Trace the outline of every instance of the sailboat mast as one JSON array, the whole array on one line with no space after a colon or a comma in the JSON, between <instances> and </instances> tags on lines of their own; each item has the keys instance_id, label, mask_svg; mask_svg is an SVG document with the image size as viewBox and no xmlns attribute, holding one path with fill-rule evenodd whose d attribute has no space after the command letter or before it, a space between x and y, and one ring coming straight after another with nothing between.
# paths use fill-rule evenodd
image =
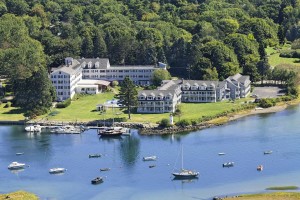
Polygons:
<instances>
[{"instance_id":1,"label":"sailboat mast","mask_svg":"<svg viewBox=\"0 0 300 200\"><path fill-rule=\"evenodd\" d=\"M181 170L183 170L183 145L181 148Z\"/></svg>"}]
</instances>

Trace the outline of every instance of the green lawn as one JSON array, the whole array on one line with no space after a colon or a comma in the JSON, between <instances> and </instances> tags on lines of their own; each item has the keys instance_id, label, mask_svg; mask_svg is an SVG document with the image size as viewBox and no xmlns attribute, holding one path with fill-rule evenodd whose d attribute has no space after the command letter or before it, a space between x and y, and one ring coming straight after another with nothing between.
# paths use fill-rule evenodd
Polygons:
<instances>
[{"instance_id":1,"label":"green lawn","mask_svg":"<svg viewBox=\"0 0 300 200\"><path fill-rule=\"evenodd\" d=\"M23 111L18 108L13 107L5 108L4 109L5 103L2 103L0 106L0 120L5 121L14 121L23 120L26 118L23 115Z\"/></svg>"},{"instance_id":2,"label":"green lawn","mask_svg":"<svg viewBox=\"0 0 300 200\"><path fill-rule=\"evenodd\" d=\"M82 97L78 100L72 102L72 103L69 107L62 109L54 109L48 114L40 117L40 119L46 119L54 121L70 121L74 122L79 121L83 122L97 120L101 120L116 117L129 117L124 111L117 108L108 108L105 114L101 114L95 110L97 104L103 103L107 100L113 99L114 93L104 93L102 94L94 95L90 95ZM234 104L227 101L214 103L181 103L182 111L181 119L186 119L190 120L194 119L198 119L203 116L211 116L224 111L229 110L240 105L246 99L236 100ZM164 113L162 114L132 114L130 121L134 122L153 123L159 122L162 118L169 118L169 113ZM178 121L180 117L174 117L174 121Z\"/></svg>"},{"instance_id":3,"label":"green lawn","mask_svg":"<svg viewBox=\"0 0 300 200\"><path fill-rule=\"evenodd\" d=\"M53 108L49 114L42 116L39 118L48 118L48 120L59 121L72 121L70 122L80 121L84 122L88 121L97 120L103 118L100 114L100 112L96 111L96 105L104 103L106 100L110 100L114 98L114 94L112 93L100 93L102 94L92 95L88 95L80 97L80 99L73 101L69 107L61 109ZM105 115L109 118L112 114L112 111L108 110L107 114Z\"/></svg>"},{"instance_id":4,"label":"green lawn","mask_svg":"<svg viewBox=\"0 0 300 200\"><path fill-rule=\"evenodd\" d=\"M53 108L48 114L38 117L36 121L43 120L47 120L61 122L84 122L96 120L110 119L115 118L119 118L123 117L128 118L128 115L124 111L117 108L108 108L106 112L102 114L98 111L96 111L96 104L102 104L106 101L114 98L114 93L101 93L103 94L81 96L78 100L73 101L69 107L61 109ZM181 106L182 114L180 117L180 119L196 120L204 116L211 116L231 109L238 106L248 99L242 99L236 101L233 103L227 101L212 103L182 103ZM161 114L132 114L129 122L156 123L165 118L169 118L169 113L163 113ZM2 104L0 108L0 120L24 120L23 114L20 109L14 108L2 108L6 104ZM175 122L179 120L178 115L173 118Z\"/></svg>"},{"instance_id":5,"label":"green lawn","mask_svg":"<svg viewBox=\"0 0 300 200\"><path fill-rule=\"evenodd\" d=\"M300 200L300 193L288 192L278 192L274 193L258 194L245 195L242 195L237 198L236 197L230 198L226 198L226 200Z\"/></svg>"},{"instance_id":6,"label":"green lawn","mask_svg":"<svg viewBox=\"0 0 300 200\"><path fill-rule=\"evenodd\" d=\"M294 58L287 58L279 57L279 55L281 50L286 50L290 48L290 45L286 45L280 49L275 49L274 47L270 47L266 48L266 51L269 56L269 61L270 65L274 67L280 64L288 64L293 65L299 67L300 67L300 63L298 63L296 62L300 59Z\"/></svg>"}]
</instances>

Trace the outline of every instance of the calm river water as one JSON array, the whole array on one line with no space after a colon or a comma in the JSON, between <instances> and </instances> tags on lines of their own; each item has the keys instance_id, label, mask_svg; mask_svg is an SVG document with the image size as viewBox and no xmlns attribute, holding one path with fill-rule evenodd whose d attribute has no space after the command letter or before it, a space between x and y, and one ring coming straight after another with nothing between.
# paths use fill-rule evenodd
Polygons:
<instances>
[{"instance_id":1,"label":"calm river water","mask_svg":"<svg viewBox=\"0 0 300 200\"><path fill-rule=\"evenodd\" d=\"M18 190L25 190L35 193L42 199L70 199L75 200L94 199L125 200L156 199L171 200L192 199L209 199L216 195L227 195L241 193L262 192L266 187L282 185L295 185L300 186L300 106L295 106L281 112L247 117L223 126L212 128L183 135L163 136L140 136L135 132L129 137L125 136L119 139L102 139L98 137L95 130L89 130L79 135L56 135L48 133L34 134L25 133L23 126L0 126L0 194ZM180 167L179 154L181 144L184 150L184 167L200 171L199 179L191 180L174 180L171 174L174 168ZM13 161L23 162L31 166L22 171L14 172L6 168ZM68 169L63 175L49 175L48 170L54 167L63 167ZM90 180L98 176L105 176L104 183L97 185L91 185ZM142 156L158 155L158 161L142 162ZM230 161L235 162L235 166L230 168L223 168L222 163ZM88 158L88 154L98 153L105 154L100 158ZM264 171L258 172L255 168L260 164L264 165ZM111 168L110 171L100 172L99 168ZM272 150L273 154L267 155L262 153L267 150ZM15 152L24 152L24 155L16 156ZM226 152L225 156L218 156L218 152ZM150 169L149 165L157 165Z\"/></svg>"}]
</instances>

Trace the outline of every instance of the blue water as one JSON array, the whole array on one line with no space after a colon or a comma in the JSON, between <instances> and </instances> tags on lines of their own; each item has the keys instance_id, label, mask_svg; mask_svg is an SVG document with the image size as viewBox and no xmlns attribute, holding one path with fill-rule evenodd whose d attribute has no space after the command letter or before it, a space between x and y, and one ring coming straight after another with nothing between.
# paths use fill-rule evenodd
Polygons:
<instances>
[{"instance_id":1,"label":"blue water","mask_svg":"<svg viewBox=\"0 0 300 200\"><path fill-rule=\"evenodd\" d=\"M42 199L70 199L74 200L93 199L127 200L154 199L208 199L216 195L226 195L242 193L262 192L266 187L282 185L295 185L300 186L300 125L299 121L300 107L296 106L278 113L259 115L244 118L226 125L203 130L184 135L162 136L140 136L135 130L132 136L119 139L99 139L95 130L89 130L79 135L56 135L48 133L34 134L25 133L23 126L0 126L0 194L18 190L25 190L35 193ZM171 173L174 169L180 167L179 153L181 145L183 146L184 162L184 167L200 171L199 179L182 181L173 179ZM30 166L22 171L11 171L6 168L13 161L23 162ZM47 170L54 167L63 167L68 169L63 175L50 175ZM90 181L97 176L105 176L104 183L97 185L91 185ZM158 160L154 162L142 162L142 156L158 155ZM235 166L231 168L223 168L221 163L235 161ZM88 155L96 153L105 154L100 158L88 158ZM256 171L256 167L260 164L264 165L264 171L260 172ZM103 173L98 169L107 167L112 169ZM273 150L273 154L269 155L262 154L267 150ZM24 152L24 155L16 156L15 152ZM218 152L225 152L226 156L218 156ZM148 167L155 164L154 168Z\"/></svg>"}]
</instances>

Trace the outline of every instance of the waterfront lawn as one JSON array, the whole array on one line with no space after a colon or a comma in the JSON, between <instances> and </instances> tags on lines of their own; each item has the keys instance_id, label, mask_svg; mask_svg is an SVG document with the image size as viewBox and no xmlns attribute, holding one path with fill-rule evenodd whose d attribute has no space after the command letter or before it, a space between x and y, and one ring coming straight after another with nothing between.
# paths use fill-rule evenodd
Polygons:
<instances>
[{"instance_id":1,"label":"waterfront lawn","mask_svg":"<svg viewBox=\"0 0 300 200\"><path fill-rule=\"evenodd\" d=\"M23 114L24 114L23 110L20 109L15 107L4 108L4 107L6 104L7 103L2 103L0 106L0 120L3 121L15 121L24 120L25 118Z\"/></svg>"},{"instance_id":2,"label":"waterfront lawn","mask_svg":"<svg viewBox=\"0 0 300 200\"><path fill-rule=\"evenodd\" d=\"M54 108L46 115L40 117L39 119L43 118L46 119L53 121L63 121L74 122L79 121L83 122L102 119L103 117L101 116L99 111L96 111L96 105L98 104L102 104L108 100L110 100L114 98L114 93L100 93L102 94L92 95L85 95L74 101L72 101L71 105L66 108ZM112 110L111 112L109 108L107 114L108 119L112 114Z\"/></svg>"},{"instance_id":3,"label":"waterfront lawn","mask_svg":"<svg viewBox=\"0 0 300 200\"><path fill-rule=\"evenodd\" d=\"M0 194L0 200L4 200L8 199L13 200L38 200L39 198L35 195L31 193L23 191L17 191L15 192L14 192L6 194Z\"/></svg>"},{"instance_id":4,"label":"waterfront lawn","mask_svg":"<svg viewBox=\"0 0 300 200\"><path fill-rule=\"evenodd\" d=\"M54 108L50 113L39 118L40 119L46 119L52 121L63 122L85 122L90 121L116 118L128 118L128 114L118 108L108 108L106 112L102 114L98 111L95 110L97 104L102 104L106 101L114 98L114 93L101 93L103 94L91 95L86 95L75 101L73 101L69 107L61 109ZM196 120L204 116L213 116L217 114L225 111L229 111L233 108L240 106L242 102L246 101L248 99L243 99L233 102L225 101L221 102L211 103L181 103L182 114L180 117L175 115L174 122L179 121L179 119ZM169 118L169 113L155 114L139 114L135 113L131 115L131 120L128 120L128 122L156 123L160 122L164 118Z\"/></svg>"},{"instance_id":5,"label":"waterfront lawn","mask_svg":"<svg viewBox=\"0 0 300 200\"><path fill-rule=\"evenodd\" d=\"M258 194L244 195L240 195L238 198L234 197L230 198L226 198L226 200L262 200L300 200L300 193L294 192L277 192L275 193Z\"/></svg>"}]
</instances>

